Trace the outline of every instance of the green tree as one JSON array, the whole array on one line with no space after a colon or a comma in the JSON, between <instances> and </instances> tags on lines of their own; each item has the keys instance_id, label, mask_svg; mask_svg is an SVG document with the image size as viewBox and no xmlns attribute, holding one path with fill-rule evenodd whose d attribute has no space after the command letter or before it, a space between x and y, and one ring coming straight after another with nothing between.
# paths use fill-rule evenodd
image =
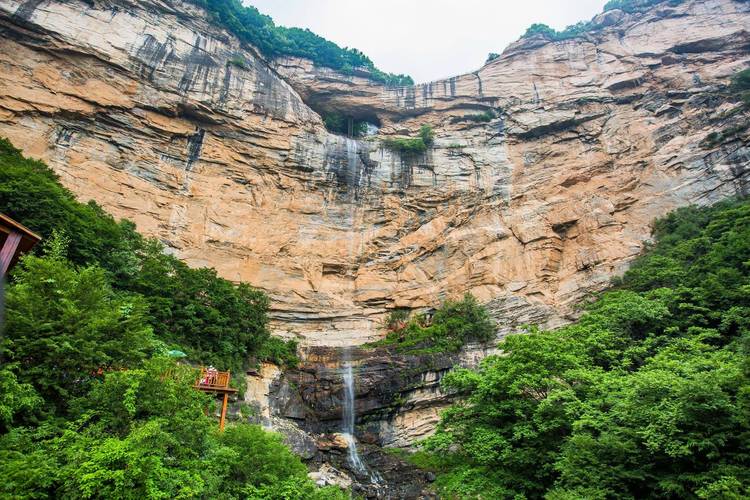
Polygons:
<instances>
[{"instance_id":1,"label":"green tree","mask_svg":"<svg viewBox=\"0 0 750 500\"><path fill-rule=\"evenodd\" d=\"M271 339L267 327L268 298L265 294L245 284L236 285L218 277L212 268L192 269L180 261L163 253L160 244L152 241L144 245L140 253L141 265L133 280L126 284L126 288L143 296L148 304L150 323L159 338L178 345L186 350L190 358L199 362L243 373L249 357L260 353L263 345Z\"/></svg>"},{"instance_id":2,"label":"green tree","mask_svg":"<svg viewBox=\"0 0 750 500\"><path fill-rule=\"evenodd\" d=\"M0 434L9 429L16 420L30 417L29 413L35 412L41 405L42 401L32 386L26 383L19 383L15 374L8 366L0 370Z\"/></svg>"},{"instance_id":3,"label":"green tree","mask_svg":"<svg viewBox=\"0 0 750 500\"><path fill-rule=\"evenodd\" d=\"M426 146L430 146L433 144L435 135L433 130L431 126L427 124L422 124L419 131L419 136L422 141Z\"/></svg>"},{"instance_id":4,"label":"green tree","mask_svg":"<svg viewBox=\"0 0 750 500\"><path fill-rule=\"evenodd\" d=\"M389 331L385 338L372 344L374 346L394 346L397 350L418 353L456 352L469 341L488 342L495 338L496 326L485 308L479 304L473 296L467 293L460 301L447 300L434 313L430 319L423 315L417 315L406 322L408 314L402 311L389 319Z\"/></svg>"},{"instance_id":5,"label":"green tree","mask_svg":"<svg viewBox=\"0 0 750 500\"><path fill-rule=\"evenodd\" d=\"M219 433L215 422L203 413L210 399L192 388L196 372L167 359L154 359L144 363L143 368L107 373L102 382L91 387L91 391L71 405L72 419L61 428L45 425L32 429L15 429L0 438L0 494L14 498L165 498L216 498L239 499L255 498L324 499L343 499L349 496L337 488L317 488L306 476L306 467L282 443L280 436L246 424L229 425L224 433Z\"/></svg>"},{"instance_id":6,"label":"green tree","mask_svg":"<svg viewBox=\"0 0 750 500\"><path fill-rule=\"evenodd\" d=\"M153 336L145 317L146 307L140 297L112 291L103 269L92 266L76 270L63 257L60 239L53 241L50 252L46 257L26 256L14 273L14 284L7 289L5 334L2 347L20 382L32 385L48 404L59 411L65 409L72 398L85 393L99 372L133 365L139 362L153 347Z\"/></svg>"}]
</instances>

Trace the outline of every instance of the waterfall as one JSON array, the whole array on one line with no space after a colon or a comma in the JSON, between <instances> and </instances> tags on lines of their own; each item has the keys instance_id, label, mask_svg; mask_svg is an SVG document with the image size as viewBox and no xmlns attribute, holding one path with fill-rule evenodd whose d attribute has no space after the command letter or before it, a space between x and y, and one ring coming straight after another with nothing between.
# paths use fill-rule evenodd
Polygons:
<instances>
[{"instance_id":1,"label":"waterfall","mask_svg":"<svg viewBox=\"0 0 750 500\"><path fill-rule=\"evenodd\" d=\"M355 403L354 374L349 350L345 348L344 355L343 378L345 393L344 403L342 409L342 434L347 443L348 449L348 460L350 465L357 474L366 474L369 478L371 483L378 485L383 481L378 472L369 470L363 461L359 454L355 437L354 438L356 415L354 403Z\"/></svg>"},{"instance_id":2,"label":"waterfall","mask_svg":"<svg viewBox=\"0 0 750 500\"><path fill-rule=\"evenodd\" d=\"M343 377L345 392L345 399L342 411L343 415L342 422L343 434L348 446L348 450L349 462L356 472L363 473L367 472L366 468L359 455L354 436L355 418L354 400L355 396L354 389L354 379L351 361L346 360L343 372Z\"/></svg>"},{"instance_id":3,"label":"waterfall","mask_svg":"<svg viewBox=\"0 0 750 500\"><path fill-rule=\"evenodd\" d=\"M346 138L345 141L347 151L346 170L345 176L347 185L355 189L355 194L360 185L361 178L359 166L359 159L358 142L355 140L350 138Z\"/></svg>"}]
</instances>

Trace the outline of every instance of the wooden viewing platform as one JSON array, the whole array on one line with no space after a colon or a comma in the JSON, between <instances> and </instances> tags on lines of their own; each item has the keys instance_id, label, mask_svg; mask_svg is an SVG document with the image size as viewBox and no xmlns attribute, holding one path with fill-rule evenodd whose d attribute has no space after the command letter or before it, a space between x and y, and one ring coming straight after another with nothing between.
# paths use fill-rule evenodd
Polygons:
<instances>
[{"instance_id":1,"label":"wooden viewing platform","mask_svg":"<svg viewBox=\"0 0 750 500\"><path fill-rule=\"evenodd\" d=\"M231 371L222 372L210 367L202 367L199 377L194 387L200 391L218 394L223 394L223 399L220 420L220 430L224 430L229 394L237 392L237 389L229 387L231 376Z\"/></svg>"}]
</instances>

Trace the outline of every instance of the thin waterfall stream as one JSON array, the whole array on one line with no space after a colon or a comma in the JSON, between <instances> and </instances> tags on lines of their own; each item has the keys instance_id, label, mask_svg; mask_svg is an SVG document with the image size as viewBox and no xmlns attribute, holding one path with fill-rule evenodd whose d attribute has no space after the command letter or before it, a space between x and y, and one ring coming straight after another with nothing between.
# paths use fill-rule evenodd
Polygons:
<instances>
[{"instance_id":1,"label":"thin waterfall stream","mask_svg":"<svg viewBox=\"0 0 750 500\"><path fill-rule=\"evenodd\" d=\"M354 438L356 417L355 404L355 387L354 372L350 355L349 350L345 348L343 359L344 363L342 376L343 378L345 393L344 403L342 409L342 433L347 443L348 449L348 460L350 465L356 473L368 476L372 484L380 484L382 479L376 471L371 471L365 464L359 454L355 437Z\"/></svg>"}]
</instances>

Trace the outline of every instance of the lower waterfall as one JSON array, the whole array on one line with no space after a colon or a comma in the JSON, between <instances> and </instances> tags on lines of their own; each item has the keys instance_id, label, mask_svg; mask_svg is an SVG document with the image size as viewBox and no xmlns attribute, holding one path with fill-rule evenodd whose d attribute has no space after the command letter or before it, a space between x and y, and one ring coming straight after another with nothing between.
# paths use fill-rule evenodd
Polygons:
<instances>
[{"instance_id":1,"label":"lower waterfall","mask_svg":"<svg viewBox=\"0 0 750 500\"><path fill-rule=\"evenodd\" d=\"M375 471L369 470L359 454L355 437L354 438L356 416L355 405L354 372L348 351L345 351L343 373L343 378L345 393L344 403L342 407L342 433L348 445L348 461L353 470L358 474L367 475L373 484L380 484L382 480L379 474Z\"/></svg>"}]
</instances>

